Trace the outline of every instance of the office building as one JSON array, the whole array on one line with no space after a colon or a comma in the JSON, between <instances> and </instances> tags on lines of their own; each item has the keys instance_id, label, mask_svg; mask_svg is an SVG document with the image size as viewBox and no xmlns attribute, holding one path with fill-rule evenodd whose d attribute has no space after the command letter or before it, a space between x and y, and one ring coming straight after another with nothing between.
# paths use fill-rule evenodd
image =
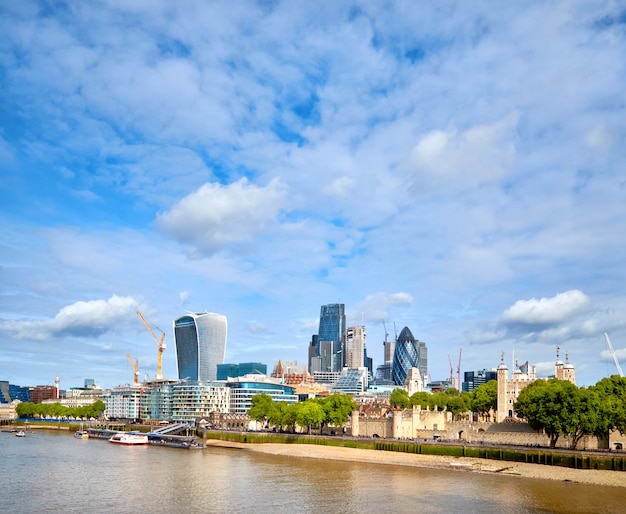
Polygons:
<instances>
[{"instance_id":1,"label":"office building","mask_svg":"<svg viewBox=\"0 0 626 514\"><path fill-rule=\"evenodd\" d=\"M416 341L408 327L404 327L401 332L396 342L392 366L392 378L394 383L400 387L404 386L409 369L414 367L418 368L424 379L427 375L426 344ZM424 361L420 367L419 357L421 353Z\"/></svg>"},{"instance_id":2,"label":"office building","mask_svg":"<svg viewBox=\"0 0 626 514\"><path fill-rule=\"evenodd\" d=\"M224 381L230 378L240 377L248 374L257 373L267 375L267 365L265 364L251 362L253 363L223 364L217 364L217 381Z\"/></svg>"},{"instance_id":3,"label":"office building","mask_svg":"<svg viewBox=\"0 0 626 514\"><path fill-rule=\"evenodd\" d=\"M337 392L350 395L357 395L363 393L368 390L369 378L368 370L366 367L352 368L345 367L332 387L333 392Z\"/></svg>"},{"instance_id":4,"label":"office building","mask_svg":"<svg viewBox=\"0 0 626 514\"><path fill-rule=\"evenodd\" d=\"M464 380L462 384L462 391L471 392L478 387L492 380L497 380L497 372L495 369L491 370L484 369L482 370L472 371L468 371L464 372Z\"/></svg>"},{"instance_id":5,"label":"office building","mask_svg":"<svg viewBox=\"0 0 626 514\"><path fill-rule=\"evenodd\" d=\"M287 404L292 404L297 403L298 397L295 393L295 387L283 383L279 380L262 375L255 374L230 379L226 384L230 390L230 414L243 414L248 412L252 405L252 398L258 394L266 394L270 396L274 402L279 403L284 402Z\"/></svg>"},{"instance_id":6,"label":"office building","mask_svg":"<svg viewBox=\"0 0 626 514\"><path fill-rule=\"evenodd\" d=\"M45 400L57 400L59 397L59 392L58 387L54 386L37 386L30 389L30 402L35 404L41 403Z\"/></svg>"},{"instance_id":7,"label":"office building","mask_svg":"<svg viewBox=\"0 0 626 514\"><path fill-rule=\"evenodd\" d=\"M428 369L427 348L425 343L416 339L416 344L418 359L418 367L423 383L427 382L428 373Z\"/></svg>"},{"instance_id":8,"label":"office building","mask_svg":"<svg viewBox=\"0 0 626 514\"><path fill-rule=\"evenodd\" d=\"M312 338L309 349L309 373L322 372L339 372L344 367L345 359L345 326L346 320L344 304L330 304L321 306L318 334Z\"/></svg>"},{"instance_id":9,"label":"office building","mask_svg":"<svg viewBox=\"0 0 626 514\"><path fill-rule=\"evenodd\" d=\"M350 327L346 330L345 345L345 367L352 368L359 368L364 367L366 355L366 334L364 326L353 326L355 327Z\"/></svg>"},{"instance_id":10,"label":"office building","mask_svg":"<svg viewBox=\"0 0 626 514\"><path fill-rule=\"evenodd\" d=\"M174 334L177 356L178 376L180 380L205 381L214 381L217 377L217 365L224 362L227 334L227 318L220 314L204 312L184 315L174 321Z\"/></svg>"},{"instance_id":11,"label":"office building","mask_svg":"<svg viewBox=\"0 0 626 514\"><path fill-rule=\"evenodd\" d=\"M30 387L23 387L11 384L7 381L0 381L0 403L10 403L15 400L18 400L22 402L26 402L30 401Z\"/></svg>"}]
</instances>

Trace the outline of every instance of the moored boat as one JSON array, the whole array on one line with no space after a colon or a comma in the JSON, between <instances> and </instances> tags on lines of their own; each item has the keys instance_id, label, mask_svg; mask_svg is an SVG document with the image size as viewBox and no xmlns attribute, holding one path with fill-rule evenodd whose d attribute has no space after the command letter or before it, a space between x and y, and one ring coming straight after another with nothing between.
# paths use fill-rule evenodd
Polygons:
<instances>
[{"instance_id":1,"label":"moored boat","mask_svg":"<svg viewBox=\"0 0 626 514\"><path fill-rule=\"evenodd\" d=\"M118 444L131 445L145 445L149 443L148 437L145 435L125 433L119 433L112 436L109 440L109 442Z\"/></svg>"},{"instance_id":2,"label":"moored boat","mask_svg":"<svg viewBox=\"0 0 626 514\"><path fill-rule=\"evenodd\" d=\"M74 437L81 439L88 439L89 437L89 435L87 431L83 430L79 430L74 433Z\"/></svg>"}]
</instances>

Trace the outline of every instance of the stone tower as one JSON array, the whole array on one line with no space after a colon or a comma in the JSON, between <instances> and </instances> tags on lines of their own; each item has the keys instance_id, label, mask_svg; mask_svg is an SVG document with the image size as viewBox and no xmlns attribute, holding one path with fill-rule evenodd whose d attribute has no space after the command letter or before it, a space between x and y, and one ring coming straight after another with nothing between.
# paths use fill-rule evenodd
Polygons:
<instances>
[{"instance_id":1,"label":"stone tower","mask_svg":"<svg viewBox=\"0 0 626 514\"><path fill-rule=\"evenodd\" d=\"M503 421L506 417L508 413L507 396L508 368L504 362L504 352L502 352L501 362L497 369L497 405L496 420L498 423Z\"/></svg>"}]
</instances>

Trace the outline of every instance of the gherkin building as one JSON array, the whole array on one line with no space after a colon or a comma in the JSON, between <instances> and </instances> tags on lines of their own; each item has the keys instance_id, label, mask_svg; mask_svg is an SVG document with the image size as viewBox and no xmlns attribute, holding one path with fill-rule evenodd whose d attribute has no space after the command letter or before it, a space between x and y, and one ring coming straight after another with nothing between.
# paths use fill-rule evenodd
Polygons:
<instances>
[{"instance_id":1,"label":"gherkin building","mask_svg":"<svg viewBox=\"0 0 626 514\"><path fill-rule=\"evenodd\" d=\"M413 367L419 367L419 357L416 341L409 328L404 326L396 342L392 365L392 378L395 385L402 386L404 385L409 369Z\"/></svg>"}]
</instances>

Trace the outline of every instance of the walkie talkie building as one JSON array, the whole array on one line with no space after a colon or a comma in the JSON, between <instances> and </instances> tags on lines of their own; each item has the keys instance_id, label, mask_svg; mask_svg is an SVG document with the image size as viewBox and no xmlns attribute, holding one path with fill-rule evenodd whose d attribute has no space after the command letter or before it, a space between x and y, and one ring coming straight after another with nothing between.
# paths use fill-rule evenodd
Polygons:
<instances>
[{"instance_id":1,"label":"walkie talkie building","mask_svg":"<svg viewBox=\"0 0 626 514\"><path fill-rule=\"evenodd\" d=\"M174 321L174 334L177 356L177 363L179 380L187 379L197 381L214 381L217 377L217 365L224 363L227 334L227 320L224 315L206 312L184 315Z\"/></svg>"}]
</instances>

